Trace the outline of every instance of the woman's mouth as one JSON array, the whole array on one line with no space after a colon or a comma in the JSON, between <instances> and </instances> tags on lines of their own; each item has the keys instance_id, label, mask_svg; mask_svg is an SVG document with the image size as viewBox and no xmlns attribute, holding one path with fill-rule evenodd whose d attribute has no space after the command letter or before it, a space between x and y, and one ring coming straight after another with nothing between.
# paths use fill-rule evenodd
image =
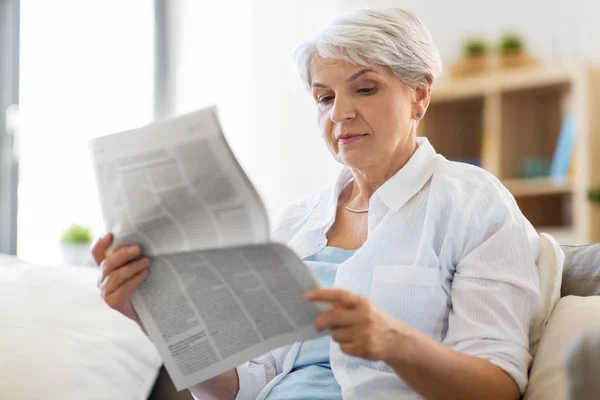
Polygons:
<instances>
[{"instance_id":1,"label":"woman's mouth","mask_svg":"<svg viewBox=\"0 0 600 400\"><path fill-rule=\"evenodd\" d=\"M344 135L340 135L337 139L338 144L340 145L344 145L354 143L358 141L363 138L367 134L342 134Z\"/></svg>"}]
</instances>

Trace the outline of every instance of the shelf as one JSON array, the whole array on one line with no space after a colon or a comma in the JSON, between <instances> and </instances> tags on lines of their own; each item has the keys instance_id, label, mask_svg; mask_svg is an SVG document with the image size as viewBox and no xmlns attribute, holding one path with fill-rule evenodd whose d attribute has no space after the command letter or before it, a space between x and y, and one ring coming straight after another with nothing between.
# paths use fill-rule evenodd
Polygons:
<instances>
[{"instance_id":1,"label":"shelf","mask_svg":"<svg viewBox=\"0 0 600 400\"><path fill-rule=\"evenodd\" d=\"M457 100L467 98L484 96L491 93L497 93L531 89L566 84L572 81L573 77L573 70L561 68L547 68L533 67L504 71L466 78L452 79L449 78L433 88L431 102L433 103Z\"/></svg>"},{"instance_id":2,"label":"shelf","mask_svg":"<svg viewBox=\"0 0 600 400\"><path fill-rule=\"evenodd\" d=\"M533 179L516 179L504 180L502 182L515 197L536 196L541 195L564 194L569 194L573 192L573 184L569 179L563 183L556 182L550 178L535 178Z\"/></svg>"},{"instance_id":3,"label":"shelf","mask_svg":"<svg viewBox=\"0 0 600 400\"><path fill-rule=\"evenodd\" d=\"M553 226L562 228L571 226L573 222L573 214L572 203L573 195L570 193L563 193L559 194L533 194L525 196L515 196L515 200L524 215L531 223L535 227Z\"/></svg>"},{"instance_id":4,"label":"shelf","mask_svg":"<svg viewBox=\"0 0 600 400\"><path fill-rule=\"evenodd\" d=\"M447 103L434 104L430 106L427 117L419 123L419 134L427 137L435 149L450 160L460 161L477 159L481 158L482 150L483 110L484 98L473 98Z\"/></svg>"}]
</instances>

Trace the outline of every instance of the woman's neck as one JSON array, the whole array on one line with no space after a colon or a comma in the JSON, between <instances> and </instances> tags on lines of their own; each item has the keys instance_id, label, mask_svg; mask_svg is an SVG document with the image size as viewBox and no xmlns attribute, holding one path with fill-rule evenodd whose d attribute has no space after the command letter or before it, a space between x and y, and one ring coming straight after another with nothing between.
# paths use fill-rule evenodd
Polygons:
<instances>
[{"instance_id":1,"label":"woman's neck","mask_svg":"<svg viewBox=\"0 0 600 400\"><path fill-rule=\"evenodd\" d=\"M406 151L399 155L395 156L385 164L377 164L364 170L350 168L353 176L352 189L348 195L347 206L354 208L364 209L368 208L370 199L377 189L398 172L408 161L412 156L418 147L418 145L415 138L412 146Z\"/></svg>"}]
</instances>

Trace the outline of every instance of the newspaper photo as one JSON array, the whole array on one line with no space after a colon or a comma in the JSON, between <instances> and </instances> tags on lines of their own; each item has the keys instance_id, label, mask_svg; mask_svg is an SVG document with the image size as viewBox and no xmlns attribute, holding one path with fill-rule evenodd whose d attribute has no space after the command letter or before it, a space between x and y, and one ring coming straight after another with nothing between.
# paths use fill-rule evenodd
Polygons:
<instances>
[{"instance_id":1,"label":"newspaper photo","mask_svg":"<svg viewBox=\"0 0 600 400\"><path fill-rule=\"evenodd\" d=\"M134 294L132 302L150 338L159 352L177 390L182 390L227 371L242 363L283 345L318 337L312 322L324 307L305 301L304 292L319 286L314 275L292 250L281 244L270 243L268 216L262 200L235 158L222 133L216 108L210 107L199 111L156 123L134 130L92 139L90 149L106 231L115 234L114 248L137 243L151 259L150 273Z\"/></svg>"}]
</instances>

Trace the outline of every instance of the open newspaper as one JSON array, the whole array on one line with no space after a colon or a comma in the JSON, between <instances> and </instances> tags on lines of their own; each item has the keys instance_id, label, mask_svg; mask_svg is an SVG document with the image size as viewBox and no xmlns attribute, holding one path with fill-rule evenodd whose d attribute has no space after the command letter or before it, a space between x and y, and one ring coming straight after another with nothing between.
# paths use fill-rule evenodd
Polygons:
<instances>
[{"instance_id":1,"label":"open newspaper","mask_svg":"<svg viewBox=\"0 0 600 400\"><path fill-rule=\"evenodd\" d=\"M309 268L286 246L269 242L269 224L266 210L258 194L236 160L222 133L215 108L213 107L134 130L93 139L90 146L106 230L115 233L115 247L138 243L152 260L148 275L134 295L133 304L150 338L156 346L177 389L181 390L220 374L252 358L289 343L318 337L312 323L323 306L309 303L303 297L304 292L318 285Z\"/></svg>"}]
</instances>

